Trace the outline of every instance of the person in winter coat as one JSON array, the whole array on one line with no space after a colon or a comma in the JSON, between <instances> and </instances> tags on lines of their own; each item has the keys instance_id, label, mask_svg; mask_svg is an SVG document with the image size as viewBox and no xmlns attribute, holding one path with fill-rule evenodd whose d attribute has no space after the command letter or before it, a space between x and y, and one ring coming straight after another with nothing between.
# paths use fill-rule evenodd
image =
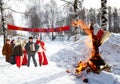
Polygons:
<instances>
[{"instance_id":1,"label":"person in winter coat","mask_svg":"<svg viewBox=\"0 0 120 84\"><path fill-rule=\"evenodd\" d=\"M27 53L25 49L25 46L27 42L27 39L25 39L22 43L23 56L22 66L23 65L27 65L28 60L27 59Z\"/></svg>"},{"instance_id":2,"label":"person in winter coat","mask_svg":"<svg viewBox=\"0 0 120 84\"><path fill-rule=\"evenodd\" d=\"M10 39L6 39L6 42L2 49L2 53L4 57L5 55L6 62L10 62L10 57L12 53L12 47L10 43Z\"/></svg>"},{"instance_id":3,"label":"person in winter coat","mask_svg":"<svg viewBox=\"0 0 120 84\"><path fill-rule=\"evenodd\" d=\"M22 62L22 57L23 53L22 48L21 41L18 37L18 39L15 46L14 52L15 60L17 67L19 67L20 69Z\"/></svg>"},{"instance_id":4,"label":"person in winter coat","mask_svg":"<svg viewBox=\"0 0 120 84\"><path fill-rule=\"evenodd\" d=\"M27 50L28 58L28 62L27 66L29 67L30 65L30 61L31 57L32 57L35 68L37 65L37 63L35 58L35 54L37 51L39 47L38 45L33 42L33 37L29 37L29 41L25 46L26 52Z\"/></svg>"},{"instance_id":5,"label":"person in winter coat","mask_svg":"<svg viewBox=\"0 0 120 84\"><path fill-rule=\"evenodd\" d=\"M46 58L45 51L46 51L45 47L45 43L41 40L40 41L40 37L38 35L37 37L36 44L40 45L39 46L38 53L39 63L40 67L42 65L47 65L48 63L47 56Z\"/></svg>"},{"instance_id":6,"label":"person in winter coat","mask_svg":"<svg viewBox=\"0 0 120 84\"><path fill-rule=\"evenodd\" d=\"M11 41L12 51L12 53L10 58L10 62L11 64L15 64L15 55L14 55L15 43L16 43L14 39Z\"/></svg>"},{"instance_id":7,"label":"person in winter coat","mask_svg":"<svg viewBox=\"0 0 120 84\"><path fill-rule=\"evenodd\" d=\"M12 49L14 51L15 44L15 40L14 39L11 41Z\"/></svg>"}]
</instances>

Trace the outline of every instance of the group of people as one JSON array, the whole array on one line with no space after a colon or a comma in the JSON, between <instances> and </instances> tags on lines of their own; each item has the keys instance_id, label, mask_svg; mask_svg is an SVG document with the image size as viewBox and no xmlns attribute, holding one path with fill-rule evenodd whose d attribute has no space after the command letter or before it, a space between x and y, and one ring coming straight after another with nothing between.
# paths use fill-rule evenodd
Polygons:
<instances>
[{"instance_id":1,"label":"group of people","mask_svg":"<svg viewBox=\"0 0 120 84\"><path fill-rule=\"evenodd\" d=\"M21 67L23 65L27 65L29 68L30 64L30 62L31 56L35 67L37 67L37 62L35 56L37 52L38 57L38 61L40 66L43 65L47 65L48 63L47 56L46 58L45 51L46 51L45 44L40 38L40 36L37 36L36 42L33 41L33 37L29 37L29 40L26 39L22 41L19 37L17 38L19 39L15 40L6 39L6 43L4 45L2 49L2 53L4 57L5 55L5 59L7 63L8 62L12 64L16 64L18 66L16 67Z\"/></svg>"}]
</instances>

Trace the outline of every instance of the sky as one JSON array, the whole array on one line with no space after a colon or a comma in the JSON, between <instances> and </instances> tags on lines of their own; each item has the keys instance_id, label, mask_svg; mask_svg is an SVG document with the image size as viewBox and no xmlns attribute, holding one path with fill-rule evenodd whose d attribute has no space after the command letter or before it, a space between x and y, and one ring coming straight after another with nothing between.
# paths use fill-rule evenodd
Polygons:
<instances>
[{"instance_id":1,"label":"sky","mask_svg":"<svg viewBox=\"0 0 120 84\"><path fill-rule=\"evenodd\" d=\"M101 0L84 0L83 4L85 8L89 8L87 9L92 8L100 8L101 6ZM120 8L120 4L119 6L120 3L120 0L107 0L107 6L110 6Z\"/></svg>"}]
</instances>

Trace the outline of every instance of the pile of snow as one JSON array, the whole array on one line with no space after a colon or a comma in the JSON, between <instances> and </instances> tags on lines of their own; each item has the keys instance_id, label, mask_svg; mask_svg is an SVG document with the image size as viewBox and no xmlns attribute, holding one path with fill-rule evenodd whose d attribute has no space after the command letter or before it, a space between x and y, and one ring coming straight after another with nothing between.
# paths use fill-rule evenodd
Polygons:
<instances>
[{"instance_id":1,"label":"pile of snow","mask_svg":"<svg viewBox=\"0 0 120 84\"><path fill-rule=\"evenodd\" d=\"M100 51L103 57L106 61L107 63L111 64L113 62L116 64L120 63L120 34L110 34L112 35L108 38L110 39L108 40L100 47Z\"/></svg>"},{"instance_id":2,"label":"pile of snow","mask_svg":"<svg viewBox=\"0 0 120 84\"><path fill-rule=\"evenodd\" d=\"M76 64L78 64L76 63L80 60L85 60L88 55L88 51L85 43L84 40L86 37L85 35L84 37L83 37L79 40L75 42L72 42L64 45L63 44L64 48L60 50L60 51L55 54L53 58L51 58L51 60L57 62L58 66L62 67L67 68L74 66Z\"/></svg>"},{"instance_id":3,"label":"pile of snow","mask_svg":"<svg viewBox=\"0 0 120 84\"><path fill-rule=\"evenodd\" d=\"M90 82L90 84L119 84L120 82L119 77L120 79L120 34L116 34L112 33L111 34L109 38L105 43L101 45L99 49L100 49L100 53L102 57L109 66L111 66L111 73L106 72L102 71L101 74L97 75L92 73L90 74L88 74L88 78ZM89 51L90 51L87 47L84 41L87 37L85 35L85 37L76 42L69 44L64 46L65 48L56 53L52 59L51 60L56 62L59 67L63 67L67 69L74 70L74 65L76 65L79 60L85 60L88 56L89 58ZM59 53L59 57L58 55ZM110 80L112 81L109 81Z\"/></svg>"},{"instance_id":4,"label":"pile of snow","mask_svg":"<svg viewBox=\"0 0 120 84\"><path fill-rule=\"evenodd\" d=\"M64 45L65 48L64 48L58 52L54 56L51 60L56 61L57 61L59 66L66 67L70 65L70 66L76 63L77 62L79 62L76 60L85 60L88 56L89 58L89 51L90 51L86 45L84 41L84 40L88 38L87 36L83 36L82 39L81 39L78 41L71 43L67 45ZM120 34L114 34L112 32L108 40L103 44L99 47L100 51L100 53L103 58L106 62L106 63L110 64L114 62L115 63L119 63L120 61L119 57L120 59L119 53L120 55ZM58 57L58 53L60 56L61 57Z\"/></svg>"}]
</instances>

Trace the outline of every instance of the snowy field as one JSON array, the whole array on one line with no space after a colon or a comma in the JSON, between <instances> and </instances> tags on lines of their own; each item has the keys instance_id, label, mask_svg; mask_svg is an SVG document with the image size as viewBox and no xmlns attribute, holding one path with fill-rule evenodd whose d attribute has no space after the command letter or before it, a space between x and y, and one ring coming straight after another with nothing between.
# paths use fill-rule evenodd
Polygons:
<instances>
[{"instance_id":1,"label":"snowy field","mask_svg":"<svg viewBox=\"0 0 120 84\"><path fill-rule=\"evenodd\" d=\"M89 53L89 49L86 47L85 42L86 36L81 36L79 41L73 42L72 40L70 41L63 40L65 41L57 40L53 41L47 40L45 41L47 49L46 53L48 60L49 64L45 66L39 67L41 66L34 67L32 60L31 61L31 66L28 68L27 66L23 66L19 68L15 65L11 65L11 64L5 62L5 58L3 57L1 53L0 54L0 82L3 84L84 84L80 78L76 78L75 76L65 72L67 71L65 70L73 70L74 72L74 67L73 67L77 62L79 60L83 60L87 58ZM87 75L89 82L88 84L120 84L120 34L111 34L110 38L102 45L101 44L100 51L101 55L107 64L111 66L111 72L107 72L103 71L99 74L91 73ZM3 42L3 38L4 37L0 36L0 51L2 50ZM36 58L38 61L38 58L36 54Z\"/></svg>"}]
</instances>

